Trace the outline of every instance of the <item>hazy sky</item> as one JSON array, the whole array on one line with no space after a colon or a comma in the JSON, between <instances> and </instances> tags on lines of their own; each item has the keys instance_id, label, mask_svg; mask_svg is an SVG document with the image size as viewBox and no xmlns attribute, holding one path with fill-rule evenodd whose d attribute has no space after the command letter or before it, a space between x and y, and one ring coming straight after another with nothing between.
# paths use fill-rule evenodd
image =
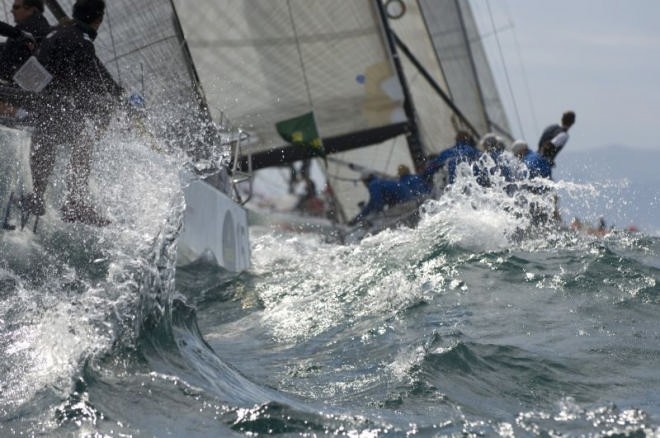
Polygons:
<instances>
[{"instance_id":1,"label":"hazy sky","mask_svg":"<svg viewBox=\"0 0 660 438\"><path fill-rule=\"evenodd\" d=\"M656 131L660 117L660 0L474 0L470 2L482 33L514 135L522 136L531 144L535 144L542 129L550 123L558 122L564 109L573 109L577 114L577 121L571 132L570 148L587 149L615 144L641 148L660 149L660 131ZM518 112L513 107L511 96L513 91ZM494 36L491 12L497 32Z\"/></svg>"}]
</instances>

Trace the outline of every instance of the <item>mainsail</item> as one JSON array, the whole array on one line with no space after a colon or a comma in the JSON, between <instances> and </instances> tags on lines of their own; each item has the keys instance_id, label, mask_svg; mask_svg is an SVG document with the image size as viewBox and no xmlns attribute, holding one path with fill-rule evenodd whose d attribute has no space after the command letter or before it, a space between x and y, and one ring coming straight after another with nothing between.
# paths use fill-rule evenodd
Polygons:
<instances>
[{"instance_id":1,"label":"mainsail","mask_svg":"<svg viewBox=\"0 0 660 438\"><path fill-rule=\"evenodd\" d=\"M302 159L318 156L318 151L308 145L287 142L276 129L279 123L310 114L321 139L324 153L329 157L322 165L327 180L341 209L340 220L348 220L359 211L358 203L369 197L354 168L366 168L393 176L401 163L415 170L421 163L424 155L441 150L452 144L457 129L472 127L476 136L500 127L505 132L508 127L468 3L452 0L383 2L377 0L197 0L193 5L183 0L176 0L183 31L205 90L211 112L217 121L228 112L233 124L239 126L248 136L253 169L283 165ZM406 12L398 19L388 19L385 4L403 3ZM398 54L403 45L416 60ZM417 69L420 65L425 69L424 75Z\"/></svg>"},{"instance_id":2,"label":"mainsail","mask_svg":"<svg viewBox=\"0 0 660 438\"><path fill-rule=\"evenodd\" d=\"M185 34L202 82L213 86L206 88L208 103L216 118L229 108L231 120L250 135L254 168L276 165L306 157L305 151L293 151L275 130L278 122L313 112L327 152L358 147L366 143L377 141L406 131L407 120L402 110L402 92L383 33L378 10L374 1L341 0L337 2L314 0L198 0L192 8L180 1L179 13Z\"/></svg>"}]
</instances>

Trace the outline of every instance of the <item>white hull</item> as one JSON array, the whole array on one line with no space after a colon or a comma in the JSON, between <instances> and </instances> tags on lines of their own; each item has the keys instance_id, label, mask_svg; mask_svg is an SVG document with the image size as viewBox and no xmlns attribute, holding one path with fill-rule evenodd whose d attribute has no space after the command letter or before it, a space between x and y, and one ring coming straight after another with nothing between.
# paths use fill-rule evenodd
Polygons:
<instances>
[{"instance_id":1,"label":"white hull","mask_svg":"<svg viewBox=\"0 0 660 438\"><path fill-rule=\"evenodd\" d=\"M250 253L247 216L245 209L219 190L196 178L184 188L186 207L184 214L183 229L178 242L177 265L184 265L194 261L200 257L211 258L220 266L232 272L239 272L250 268Z\"/></svg>"}]
</instances>

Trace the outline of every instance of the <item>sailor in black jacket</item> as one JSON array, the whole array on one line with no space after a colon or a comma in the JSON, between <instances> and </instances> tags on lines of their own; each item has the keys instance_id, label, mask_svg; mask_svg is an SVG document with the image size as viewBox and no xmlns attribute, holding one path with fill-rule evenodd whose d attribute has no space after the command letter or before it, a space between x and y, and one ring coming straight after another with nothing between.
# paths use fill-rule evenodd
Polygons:
<instances>
[{"instance_id":1,"label":"sailor in black jacket","mask_svg":"<svg viewBox=\"0 0 660 438\"><path fill-rule=\"evenodd\" d=\"M0 79L10 81L15 73L31 55L33 51L39 43L50 31L50 25L43 15L44 9L43 0L15 0L11 10L17 25L14 27L0 21L0 34L8 38L0 52Z\"/></svg>"},{"instance_id":2,"label":"sailor in black jacket","mask_svg":"<svg viewBox=\"0 0 660 438\"><path fill-rule=\"evenodd\" d=\"M41 45L38 56L39 61L53 77L52 82L43 90L45 102L58 108L65 101L72 106L72 110L84 113L81 115L103 115L112 109L112 105L118 103L124 90L117 84L96 55L93 42L97 34L96 27L79 20L75 20L72 24L65 25L48 35Z\"/></svg>"},{"instance_id":3,"label":"sailor in black jacket","mask_svg":"<svg viewBox=\"0 0 660 438\"><path fill-rule=\"evenodd\" d=\"M61 26L47 36L41 44L38 56L39 61L54 78L42 92L41 105L33 137L32 168L34 193L26 203L33 214L44 214L43 195L55 162L56 146L60 144L71 144L71 164L67 179L68 197L62 209L63 220L72 222L76 221L98 226L108 225L109 221L97 213L89 204L88 182L93 146L98 137L109 121L110 116L120 102L123 90L114 80L97 57L93 43L104 15L105 5L104 0L77 0L73 8L74 23Z\"/></svg>"}]
</instances>

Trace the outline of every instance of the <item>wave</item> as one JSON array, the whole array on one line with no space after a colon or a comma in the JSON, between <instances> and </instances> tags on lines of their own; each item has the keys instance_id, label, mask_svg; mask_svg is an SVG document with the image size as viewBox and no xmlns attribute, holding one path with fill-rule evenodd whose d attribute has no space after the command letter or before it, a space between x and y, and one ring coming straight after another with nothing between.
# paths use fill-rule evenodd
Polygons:
<instances>
[{"instance_id":1,"label":"wave","mask_svg":"<svg viewBox=\"0 0 660 438\"><path fill-rule=\"evenodd\" d=\"M647 411L605 404L600 399L627 400L654 378L630 368L627 360L605 361L624 352L622 345L610 345L603 333L630 347L624 353L643 362L655 359L657 351L634 347L634 341L652 338L653 307L659 303L660 238L615 230L603 238L554 227L540 228L522 237L516 232L530 223L515 202L485 193L458 191L442 200L426 204L418 228L388 230L352 245L332 245L316 237L266 232L252 235L253 269L236 277L202 262L184 269L173 268L183 205L178 170L182 163L120 136L101 149L95 192L115 223L102 231L67 225L47 215L37 236L28 231L3 237L0 261L0 351L6 359L1 369L0 430L27 433L75 433L137 434L154 429L175 435L269 433L312 434L357 433L402 435L414 431L422 435L519 431L523 434L554 430L596 430L584 423L618 424L623 431L644 431L653 423ZM59 202L55 192L50 206Z\"/></svg>"},{"instance_id":2,"label":"wave","mask_svg":"<svg viewBox=\"0 0 660 438\"><path fill-rule=\"evenodd\" d=\"M367 238L357 245L333 246L309 236L266 233L254 236L254 276L250 280L258 307L248 316L217 325L232 333L223 336L216 327L210 330L214 345L246 342L258 351L235 363L262 379L261 366L278 375L279 384L313 400L320 398L341 404L378 407L380 416L397 424L388 413L416 419L419 433L504 433L510 429L522 434L556 429L567 431L653 431L655 408L634 410L637 393L652 397L645 386L658 384L647 372L638 382L629 361L648 367L658 352L652 346L658 293L660 240L643 234L614 230L603 237L557 228L544 229L530 239L509 239L499 223L473 217L492 213L470 208L452 209L445 204L432 204L417 229L390 230ZM272 365L283 357L299 366ZM236 348L226 347L221 355L228 357ZM447 423L433 423L429 418L443 418ZM620 407L602 400L619 400ZM609 420L618 426L602 428Z\"/></svg>"},{"instance_id":3,"label":"wave","mask_svg":"<svg viewBox=\"0 0 660 438\"><path fill-rule=\"evenodd\" d=\"M2 234L0 264L0 350L7 366L0 368L0 380L4 386L0 400L0 431L30 434L41 433L65 435L76 432L134 433L141 428L149 430L164 422L173 430L198 430L200 417L190 418L190 422L172 420L172 411L160 412L159 406L185 411L195 399L195 406L212 410L205 423L209 430L217 430L217 416L221 416L226 432L251 430L262 431L285 427L289 430L329 430L335 423L337 428L365 421L324 414L321 406L311 407L300 399L250 380L216 354L199 331L196 314L189 298L177 292L175 277L176 244L182 220L183 200L178 173L183 164L180 157L164 155L123 131L110 129L97 153L91 188L97 203L114 222L104 230L62 223L56 215L63 196L64 161L58 161L47 203L49 207L36 232L25 230ZM140 414L135 413L123 401L140 400ZM304 418L297 426L285 419Z\"/></svg>"},{"instance_id":4,"label":"wave","mask_svg":"<svg viewBox=\"0 0 660 438\"><path fill-rule=\"evenodd\" d=\"M2 429L14 429L28 433L56 427L57 422L46 414L73 394L85 364L111 353L119 345L132 345L139 334L142 316L152 313L150 307L169 300L170 291L160 288L158 301L149 299L147 289L165 279L159 269L170 264L161 264L162 259L173 259L173 241L181 220L183 198L178 179L178 164L175 157L167 157L152 150L136 139L111 129L100 144L92 173L94 177L90 188L97 203L112 220L112 225L103 229L92 229L83 225L63 223L57 216L63 197L64 160L58 161L48 194L46 215L42 217L35 233L29 229L3 232L1 240L0 273L3 302L0 311L0 350L9 366L3 368L0 378L6 388L0 400L3 417Z\"/></svg>"}]
</instances>

